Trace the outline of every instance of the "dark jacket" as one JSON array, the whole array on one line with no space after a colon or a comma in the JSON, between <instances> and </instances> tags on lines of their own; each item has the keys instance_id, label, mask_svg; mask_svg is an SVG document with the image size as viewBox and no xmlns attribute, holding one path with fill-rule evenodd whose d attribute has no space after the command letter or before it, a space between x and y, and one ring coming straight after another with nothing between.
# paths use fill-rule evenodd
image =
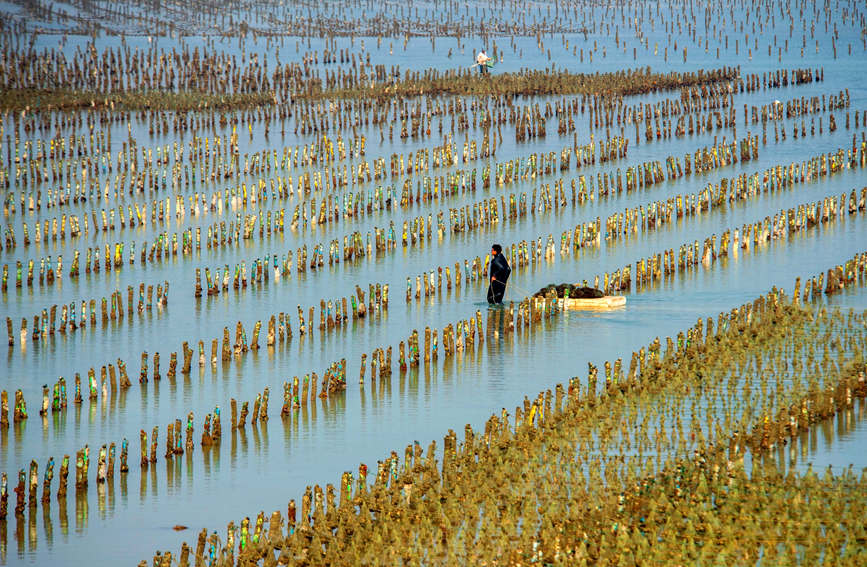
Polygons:
<instances>
[{"instance_id":1,"label":"dark jacket","mask_svg":"<svg viewBox=\"0 0 867 567\"><path fill-rule=\"evenodd\" d=\"M505 257L501 252L492 257L489 267L489 275L505 285L510 275L511 271L509 264Z\"/></svg>"}]
</instances>

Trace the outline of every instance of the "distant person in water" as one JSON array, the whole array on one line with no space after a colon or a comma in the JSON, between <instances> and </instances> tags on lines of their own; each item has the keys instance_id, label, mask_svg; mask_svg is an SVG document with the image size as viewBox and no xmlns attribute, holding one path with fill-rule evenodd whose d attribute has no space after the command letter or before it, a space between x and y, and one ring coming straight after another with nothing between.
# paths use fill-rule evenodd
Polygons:
<instances>
[{"instance_id":1,"label":"distant person in water","mask_svg":"<svg viewBox=\"0 0 867 567\"><path fill-rule=\"evenodd\" d=\"M498 244L493 244L491 252L491 258L488 269L490 277L490 282L487 294L487 301L491 304L501 304L506 290L507 282L511 272L508 262L502 252L502 247Z\"/></svg>"},{"instance_id":2,"label":"distant person in water","mask_svg":"<svg viewBox=\"0 0 867 567\"><path fill-rule=\"evenodd\" d=\"M488 62L490 59L487 55L484 49L481 49L476 58L479 69L480 75L486 75L488 72Z\"/></svg>"}]
</instances>

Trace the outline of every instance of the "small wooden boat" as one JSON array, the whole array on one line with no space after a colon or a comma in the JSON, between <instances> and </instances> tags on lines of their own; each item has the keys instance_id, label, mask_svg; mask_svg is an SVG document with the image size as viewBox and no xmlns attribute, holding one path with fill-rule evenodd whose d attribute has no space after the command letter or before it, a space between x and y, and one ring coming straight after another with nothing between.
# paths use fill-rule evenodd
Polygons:
<instances>
[{"instance_id":1,"label":"small wooden boat","mask_svg":"<svg viewBox=\"0 0 867 567\"><path fill-rule=\"evenodd\" d=\"M558 299L560 307L570 310L602 310L616 308L626 306L626 296L604 296L600 298L572 298ZM542 308L544 305L544 298L536 298L537 307Z\"/></svg>"}]
</instances>

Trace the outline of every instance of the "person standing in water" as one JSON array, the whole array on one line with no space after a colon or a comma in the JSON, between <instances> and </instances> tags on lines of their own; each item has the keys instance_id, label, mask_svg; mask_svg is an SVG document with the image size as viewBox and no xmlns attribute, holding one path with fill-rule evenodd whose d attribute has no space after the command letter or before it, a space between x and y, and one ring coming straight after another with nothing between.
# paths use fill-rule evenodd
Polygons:
<instances>
[{"instance_id":1,"label":"person standing in water","mask_svg":"<svg viewBox=\"0 0 867 567\"><path fill-rule=\"evenodd\" d=\"M480 75L486 75L488 72L488 66L487 64L490 59L487 55L484 49L481 49L476 58L479 69Z\"/></svg>"},{"instance_id":2,"label":"person standing in water","mask_svg":"<svg viewBox=\"0 0 867 567\"><path fill-rule=\"evenodd\" d=\"M490 277L490 282L487 294L487 301L491 304L501 304L506 290L507 282L511 272L508 262L502 252L502 247L498 244L493 244L491 252L491 259L489 263L488 270Z\"/></svg>"}]
</instances>

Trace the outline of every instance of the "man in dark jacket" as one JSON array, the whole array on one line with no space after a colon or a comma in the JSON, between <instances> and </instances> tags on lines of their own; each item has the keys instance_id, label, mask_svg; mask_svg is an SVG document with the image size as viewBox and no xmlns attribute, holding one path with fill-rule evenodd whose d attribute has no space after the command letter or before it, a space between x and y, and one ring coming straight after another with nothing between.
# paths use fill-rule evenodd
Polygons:
<instances>
[{"instance_id":1,"label":"man in dark jacket","mask_svg":"<svg viewBox=\"0 0 867 567\"><path fill-rule=\"evenodd\" d=\"M493 244L491 252L491 258L488 269L490 280L489 288L487 294L487 301L491 304L501 304L505 293L507 282L511 272L508 262L502 252L502 247L498 244Z\"/></svg>"}]
</instances>

